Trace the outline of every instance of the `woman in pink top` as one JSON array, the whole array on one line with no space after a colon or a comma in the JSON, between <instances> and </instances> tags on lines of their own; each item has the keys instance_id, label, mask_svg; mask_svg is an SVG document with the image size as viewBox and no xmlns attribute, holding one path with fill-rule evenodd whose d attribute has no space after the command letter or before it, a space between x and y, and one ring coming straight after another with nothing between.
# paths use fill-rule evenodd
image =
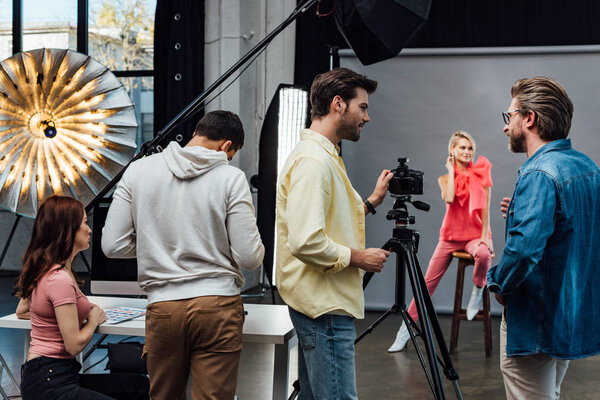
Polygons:
<instances>
[{"instance_id":1,"label":"woman in pink top","mask_svg":"<svg viewBox=\"0 0 600 400\"><path fill-rule=\"evenodd\" d=\"M91 304L79 288L71 269L73 259L79 252L88 248L91 230L88 226L83 204L70 197L52 196L40 205L34 224L31 239L23 257L23 267L19 278L17 294L21 299L17 307L17 317L30 318L32 327L30 348L26 363L22 367L21 393L24 400L62 399L148 399L148 381L146 375L122 374L78 375L81 365L73 358L80 353L90 341L95 330L105 319L105 312L98 305Z\"/></svg>"},{"instance_id":2,"label":"woman in pink top","mask_svg":"<svg viewBox=\"0 0 600 400\"><path fill-rule=\"evenodd\" d=\"M438 178L442 198L446 203L446 213L440 231L439 242L430 261L425 278L430 296L434 292L452 260L452 251L465 250L475 258L473 276L474 286L467 309L467 319L472 320L479 310L484 286L487 284L486 275L491 263L491 253L493 249L489 219L490 193L492 184L491 173L492 164L484 157L480 156L474 164L475 142L470 134L464 131L457 131L451 136L448 149L449 153L446 166L449 173ZM410 337L407 327L402 323L395 340L388 352L402 351ZM418 320L414 299L410 305L408 312L414 321Z\"/></svg>"}]
</instances>

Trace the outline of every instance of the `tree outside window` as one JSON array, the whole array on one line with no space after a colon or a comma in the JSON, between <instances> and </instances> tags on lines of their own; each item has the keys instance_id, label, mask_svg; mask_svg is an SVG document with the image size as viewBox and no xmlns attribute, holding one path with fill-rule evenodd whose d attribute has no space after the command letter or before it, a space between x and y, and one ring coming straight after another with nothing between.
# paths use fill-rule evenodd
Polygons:
<instances>
[{"instance_id":1,"label":"tree outside window","mask_svg":"<svg viewBox=\"0 0 600 400\"><path fill-rule=\"evenodd\" d=\"M153 70L154 13L156 2L147 0L90 0L89 44L90 55L113 71L138 70ZM133 80L125 80L124 83L129 91L140 84L142 90L152 90L152 78L141 78Z\"/></svg>"}]
</instances>

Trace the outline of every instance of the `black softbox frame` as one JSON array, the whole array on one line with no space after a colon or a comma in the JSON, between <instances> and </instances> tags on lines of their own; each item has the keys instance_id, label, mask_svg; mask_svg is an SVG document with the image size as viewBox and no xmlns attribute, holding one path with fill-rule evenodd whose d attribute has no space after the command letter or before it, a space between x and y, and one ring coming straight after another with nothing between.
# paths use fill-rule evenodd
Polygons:
<instances>
[{"instance_id":1,"label":"black softbox frame","mask_svg":"<svg viewBox=\"0 0 600 400\"><path fill-rule=\"evenodd\" d=\"M431 0L345 0L335 2L335 20L339 30L347 42L355 52L362 64L369 65L396 56L427 20L431 5Z\"/></svg>"}]
</instances>

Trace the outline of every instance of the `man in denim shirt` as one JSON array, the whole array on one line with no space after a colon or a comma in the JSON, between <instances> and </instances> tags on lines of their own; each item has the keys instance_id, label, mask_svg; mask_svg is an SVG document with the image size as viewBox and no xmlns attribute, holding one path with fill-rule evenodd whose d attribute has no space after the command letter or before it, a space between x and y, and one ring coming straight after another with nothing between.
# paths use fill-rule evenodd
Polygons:
<instances>
[{"instance_id":1,"label":"man in denim shirt","mask_svg":"<svg viewBox=\"0 0 600 400\"><path fill-rule=\"evenodd\" d=\"M488 288L505 307L501 330L501 367L508 399L557 399L560 394L560 387L570 360L586 357L600 353L600 338L597 333L600 328L600 297L593 294L600 286L600 251L600 169L589 157L572 149L570 140L566 138L569 133L573 111L572 103L562 86L554 80L542 77L517 80L511 90L512 101L504 117L504 131L509 138L509 149L516 153L526 152L528 159L520 169L515 190L507 208L505 246L500 263L488 271Z\"/></svg>"}]
</instances>

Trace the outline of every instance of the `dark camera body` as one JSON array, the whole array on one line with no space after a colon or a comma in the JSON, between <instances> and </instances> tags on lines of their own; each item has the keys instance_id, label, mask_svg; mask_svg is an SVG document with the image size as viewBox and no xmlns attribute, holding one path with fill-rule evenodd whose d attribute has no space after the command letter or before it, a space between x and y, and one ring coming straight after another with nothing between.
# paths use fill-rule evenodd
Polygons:
<instances>
[{"instance_id":1,"label":"dark camera body","mask_svg":"<svg viewBox=\"0 0 600 400\"><path fill-rule=\"evenodd\" d=\"M389 183L389 192L393 195L411 195L416 194L418 195L423 194L423 172L415 170L409 169L406 163L408 162L408 158L398 158L399 165L393 170L394 176Z\"/></svg>"}]
</instances>

